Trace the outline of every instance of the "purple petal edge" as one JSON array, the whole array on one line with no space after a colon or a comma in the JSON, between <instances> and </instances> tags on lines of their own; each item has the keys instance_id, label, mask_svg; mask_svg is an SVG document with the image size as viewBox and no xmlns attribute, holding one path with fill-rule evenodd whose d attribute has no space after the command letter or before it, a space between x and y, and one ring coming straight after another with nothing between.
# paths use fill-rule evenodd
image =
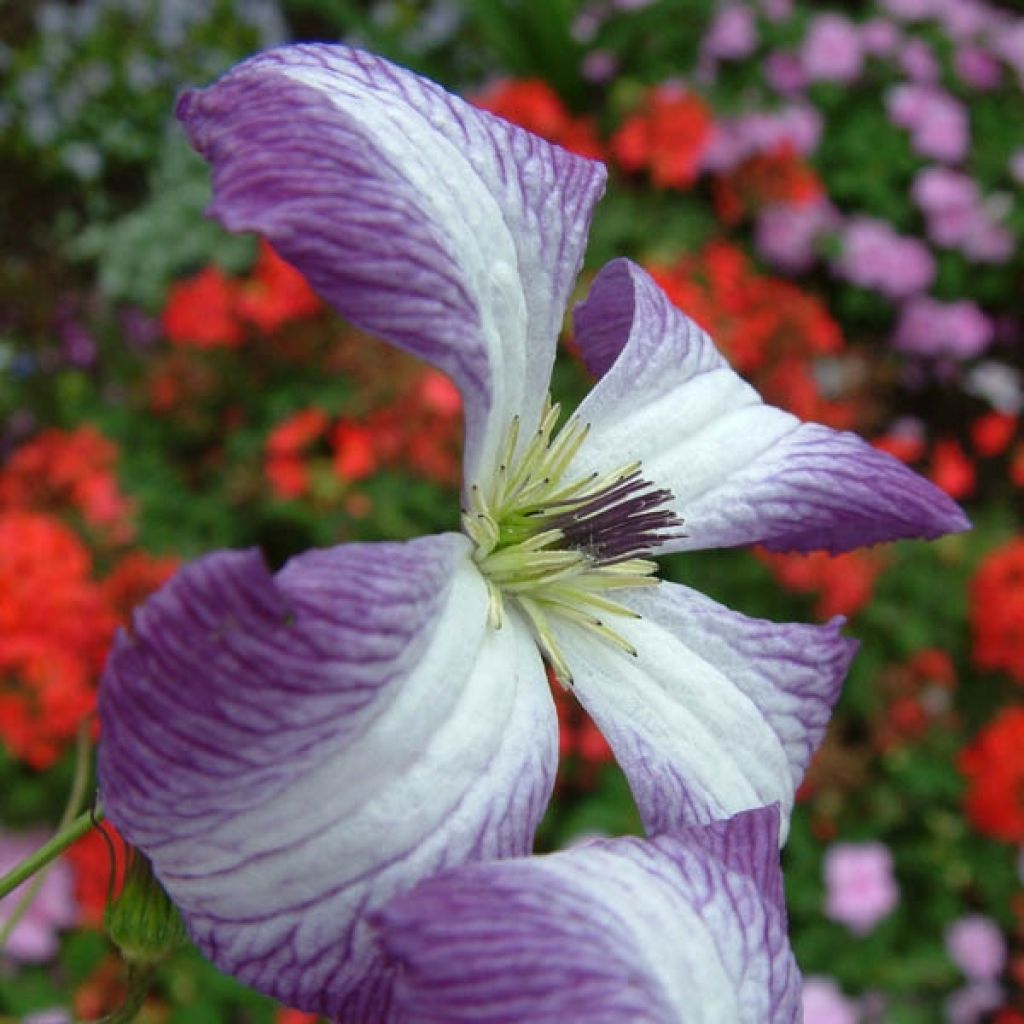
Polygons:
<instances>
[{"instance_id":1,"label":"purple petal edge","mask_svg":"<svg viewBox=\"0 0 1024 1024\"><path fill-rule=\"evenodd\" d=\"M332 44L298 44L262 53L239 65L208 89L183 94L176 109L194 146L213 166L214 200L209 211L233 231L255 230L262 233L346 319L440 367L462 391L466 415L466 467L471 478L514 412L528 422L540 414L567 300L581 266L591 215L607 180L604 165L576 156L459 99L432 82L364 51Z\"/></svg>"},{"instance_id":2,"label":"purple petal edge","mask_svg":"<svg viewBox=\"0 0 1024 1024\"><path fill-rule=\"evenodd\" d=\"M200 949L224 971L288 1004L334 1016L355 1005L379 1022L390 999L390 982L365 922L365 913L442 867L527 853L552 787L557 750L554 709L535 644L523 629L486 630L486 591L463 536L452 534L397 544L356 544L302 554L272 576L256 551L214 553L186 566L136 613L134 634L121 633L103 676L99 700L103 731L98 760L101 791L108 815L129 842L146 852Z\"/></svg>"},{"instance_id":3,"label":"purple petal edge","mask_svg":"<svg viewBox=\"0 0 1024 1024\"><path fill-rule=\"evenodd\" d=\"M621 258L606 265L594 279L587 299L575 308L576 339L587 365L600 378L579 413L595 425L588 443L603 459L642 460L655 483L672 491L687 535L664 544L662 552L760 543L774 551L848 550L855 547L905 538L929 539L970 529L970 522L958 505L941 490L856 435L797 420L763 403L732 371L707 334L678 310L643 268ZM668 447L659 446L651 423L643 433L629 432L629 418L653 402L673 403L680 416ZM695 396L707 397L718 393L722 404L705 410L690 424L685 417ZM717 479L709 471L709 451L697 449L700 441L713 435L723 466ZM746 451L748 459L724 466L731 450ZM701 460L699 486L692 478L693 459Z\"/></svg>"},{"instance_id":4,"label":"purple petal edge","mask_svg":"<svg viewBox=\"0 0 1024 1024\"><path fill-rule=\"evenodd\" d=\"M702 828L683 829L647 841L633 838L590 841L557 854L469 866L436 876L389 903L372 918L387 954L397 966L391 1024L434 1021L438 1024L622 1024L682 1024L703 1019L713 1005L720 1019L741 1024L789 1023L799 1019L800 978L788 943L778 845L779 809L766 806Z\"/></svg>"}]
</instances>

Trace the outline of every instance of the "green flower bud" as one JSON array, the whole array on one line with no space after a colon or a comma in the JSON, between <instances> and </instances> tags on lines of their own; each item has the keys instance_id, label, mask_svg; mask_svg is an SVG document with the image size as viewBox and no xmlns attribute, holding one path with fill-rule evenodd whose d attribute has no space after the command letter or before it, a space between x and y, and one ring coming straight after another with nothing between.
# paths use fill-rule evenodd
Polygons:
<instances>
[{"instance_id":1,"label":"green flower bud","mask_svg":"<svg viewBox=\"0 0 1024 1024\"><path fill-rule=\"evenodd\" d=\"M143 966L156 964L186 943L188 939L185 927L178 910L154 875L149 860L137 850L129 848L123 888L108 906L104 916L104 924L109 937L119 948L124 959L131 965Z\"/></svg>"}]
</instances>

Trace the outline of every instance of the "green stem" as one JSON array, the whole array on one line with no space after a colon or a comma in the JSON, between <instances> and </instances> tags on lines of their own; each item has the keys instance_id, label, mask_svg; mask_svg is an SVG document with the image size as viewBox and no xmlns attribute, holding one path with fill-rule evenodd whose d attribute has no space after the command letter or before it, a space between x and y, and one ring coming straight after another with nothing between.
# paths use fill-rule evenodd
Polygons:
<instances>
[{"instance_id":1,"label":"green stem","mask_svg":"<svg viewBox=\"0 0 1024 1024\"><path fill-rule=\"evenodd\" d=\"M143 1006L150 991L155 974L156 966L148 966L143 968L129 968L128 977L128 990L121 1007L98 1020L95 1024L130 1024L135 1020Z\"/></svg>"},{"instance_id":2,"label":"green stem","mask_svg":"<svg viewBox=\"0 0 1024 1024\"><path fill-rule=\"evenodd\" d=\"M83 720L78 729L75 752L75 760L71 788L57 830L58 835L69 826L81 809L85 796L90 770L90 724L88 720ZM49 864L38 872L18 903L14 910L0 929L0 949L4 948L8 940L21 919L25 916L41 890L52 864Z\"/></svg>"},{"instance_id":3,"label":"green stem","mask_svg":"<svg viewBox=\"0 0 1024 1024\"><path fill-rule=\"evenodd\" d=\"M7 874L0 878L0 898L7 895L42 868L48 864L84 835L97 823L103 819L102 808L98 807L93 811L83 812L66 827Z\"/></svg>"}]
</instances>

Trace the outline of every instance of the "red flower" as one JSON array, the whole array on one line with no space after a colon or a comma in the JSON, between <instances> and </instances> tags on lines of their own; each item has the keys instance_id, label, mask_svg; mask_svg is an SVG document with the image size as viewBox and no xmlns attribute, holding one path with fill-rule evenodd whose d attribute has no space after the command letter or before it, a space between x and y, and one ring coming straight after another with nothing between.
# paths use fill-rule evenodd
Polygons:
<instances>
[{"instance_id":1,"label":"red flower","mask_svg":"<svg viewBox=\"0 0 1024 1024\"><path fill-rule=\"evenodd\" d=\"M118 457L118 448L92 426L84 425L72 431L52 429L44 431L15 451L0 474L0 507L60 512L70 509L80 513L88 524L108 534L110 539L122 542L130 539L134 531L132 522L133 504L122 493L114 471Z\"/></svg>"},{"instance_id":2,"label":"red flower","mask_svg":"<svg viewBox=\"0 0 1024 1024\"><path fill-rule=\"evenodd\" d=\"M978 454L984 457L993 457L1005 452L1017 431L1017 416L996 412L990 412L974 420L970 428L973 445Z\"/></svg>"},{"instance_id":3,"label":"red flower","mask_svg":"<svg viewBox=\"0 0 1024 1024\"><path fill-rule=\"evenodd\" d=\"M50 766L74 739L82 719L92 711L95 699L95 680L118 622L99 589L90 581L90 556L78 538L58 521L48 516L22 512L0 514L0 736L11 755L40 770Z\"/></svg>"},{"instance_id":4,"label":"red flower","mask_svg":"<svg viewBox=\"0 0 1024 1024\"><path fill-rule=\"evenodd\" d=\"M966 815L974 827L982 834L1016 844L1024 843L1024 707L1006 708L977 736L972 744L963 750L959 759L959 767L969 783L965 806Z\"/></svg>"},{"instance_id":5,"label":"red flower","mask_svg":"<svg viewBox=\"0 0 1024 1024\"><path fill-rule=\"evenodd\" d=\"M539 79L503 80L472 100L475 105L524 128L581 156L593 159L603 159L603 152L592 118L574 118L567 109L561 99L545 81Z\"/></svg>"},{"instance_id":6,"label":"red flower","mask_svg":"<svg viewBox=\"0 0 1024 1024\"><path fill-rule=\"evenodd\" d=\"M649 268L674 303L711 333L741 372L749 373L779 359L837 354L843 347L843 338L838 325L820 300L783 279L757 274L742 250L726 242L709 243L697 256L685 258L671 268Z\"/></svg>"},{"instance_id":7,"label":"red flower","mask_svg":"<svg viewBox=\"0 0 1024 1024\"><path fill-rule=\"evenodd\" d=\"M437 370L426 370L420 378L417 387L418 397L423 407L429 411L445 417L454 418L461 414L461 397L456 387L446 375Z\"/></svg>"},{"instance_id":8,"label":"red flower","mask_svg":"<svg viewBox=\"0 0 1024 1024\"><path fill-rule=\"evenodd\" d=\"M322 304L303 276L290 264L281 258L267 241L261 238L258 262L251 278L241 283L236 296L237 315L265 333L272 333L286 323L309 317L319 312Z\"/></svg>"},{"instance_id":9,"label":"red flower","mask_svg":"<svg viewBox=\"0 0 1024 1024\"><path fill-rule=\"evenodd\" d=\"M976 478L974 465L964 451L963 447L955 440L946 439L938 441L933 446L931 468L928 475L933 482L953 498L959 500L969 496L975 488Z\"/></svg>"},{"instance_id":10,"label":"red flower","mask_svg":"<svg viewBox=\"0 0 1024 1024\"><path fill-rule=\"evenodd\" d=\"M875 439L872 443L874 447L893 456L906 464L912 464L918 462L925 453L926 447L924 439L918 434L906 432L892 432Z\"/></svg>"},{"instance_id":11,"label":"red flower","mask_svg":"<svg viewBox=\"0 0 1024 1024\"><path fill-rule=\"evenodd\" d=\"M742 250L726 242L716 242L668 267L648 267L652 275L673 302L713 336L739 371L751 377L766 399L806 419L814 419L842 429L854 426L857 410L851 402L824 398L814 371L814 361L820 357L842 353L845 344L839 326L821 301L786 280L757 273Z\"/></svg>"},{"instance_id":12,"label":"red flower","mask_svg":"<svg viewBox=\"0 0 1024 1024\"><path fill-rule=\"evenodd\" d=\"M956 684L956 671L948 652L933 648L919 651L906 664L890 666L878 675L877 685L882 706L874 717L872 732L875 745L882 753L888 753L924 736L934 726L946 733L957 727L956 715L952 707L951 691Z\"/></svg>"},{"instance_id":13,"label":"red flower","mask_svg":"<svg viewBox=\"0 0 1024 1024\"><path fill-rule=\"evenodd\" d=\"M303 459L303 451L326 434L330 420L323 410L312 407L297 412L283 420L271 431L266 440L267 457L264 469L271 488L278 497L288 500L299 498L308 493L311 483L309 470Z\"/></svg>"},{"instance_id":14,"label":"red flower","mask_svg":"<svg viewBox=\"0 0 1024 1024\"><path fill-rule=\"evenodd\" d=\"M790 143L785 143L775 149L752 156L727 173L716 176L713 185L713 199L716 211L724 224L733 225L765 206L778 204L801 205L817 200L823 193L823 186L813 169L802 161Z\"/></svg>"},{"instance_id":15,"label":"red flower","mask_svg":"<svg viewBox=\"0 0 1024 1024\"><path fill-rule=\"evenodd\" d=\"M264 467L265 474L272 490L277 497L286 500L294 500L308 495L311 485L311 476L308 468L299 456L290 455L268 457Z\"/></svg>"},{"instance_id":16,"label":"red flower","mask_svg":"<svg viewBox=\"0 0 1024 1024\"><path fill-rule=\"evenodd\" d=\"M326 433L329 421L327 414L319 408L312 407L297 412L278 423L267 437L266 446L268 454L275 456L294 455L299 453Z\"/></svg>"},{"instance_id":17,"label":"red flower","mask_svg":"<svg viewBox=\"0 0 1024 1024\"><path fill-rule=\"evenodd\" d=\"M567 762L572 758L577 759L582 770L580 781L587 785L592 780L599 766L613 761L613 754L605 738L581 704L559 684L555 681L549 669L548 673L557 712L559 728L560 761Z\"/></svg>"},{"instance_id":18,"label":"red flower","mask_svg":"<svg viewBox=\"0 0 1024 1024\"><path fill-rule=\"evenodd\" d=\"M821 551L808 554L788 554L772 553L758 547L755 551L756 556L771 569L777 580L787 589L800 593L818 594L813 614L825 621L836 615L852 615L868 604L873 594L873 584L885 564L876 552L868 551L856 551L833 556Z\"/></svg>"},{"instance_id":19,"label":"red flower","mask_svg":"<svg viewBox=\"0 0 1024 1024\"><path fill-rule=\"evenodd\" d=\"M1006 671L1017 683L1024 683L1024 539L1018 538L987 556L980 565L970 585L970 618L973 638L972 657L975 664L982 669Z\"/></svg>"},{"instance_id":20,"label":"red flower","mask_svg":"<svg viewBox=\"0 0 1024 1024\"><path fill-rule=\"evenodd\" d=\"M1024 443L1018 443L1015 447L1011 460L1009 473L1011 480L1016 487L1024 488Z\"/></svg>"},{"instance_id":21,"label":"red flower","mask_svg":"<svg viewBox=\"0 0 1024 1024\"><path fill-rule=\"evenodd\" d=\"M561 99L548 83L541 79L507 79L499 82L473 98L474 105L497 115L550 141L554 141L562 131L570 116Z\"/></svg>"},{"instance_id":22,"label":"red flower","mask_svg":"<svg viewBox=\"0 0 1024 1024\"><path fill-rule=\"evenodd\" d=\"M920 651L914 655L909 664L910 669L916 681L923 685L936 686L945 689L950 689L956 684L956 671L951 657L946 651L935 648L928 648Z\"/></svg>"},{"instance_id":23,"label":"red flower","mask_svg":"<svg viewBox=\"0 0 1024 1024\"><path fill-rule=\"evenodd\" d=\"M696 180L701 158L710 139L712 122L707 106L697 95L674 87L660 86L649 92L641 109L626 120L610 141L612 153L622 169L631 173L649 170L653 184L663 188L688 188Z\"/></svg>"},{"instance_id":24,"label":"red flower","mask_svg":"<svg viewBox=\"0 0 1024 1024\"><path fill-rule=\"evenodd\" d=\"M178 568L179 560L174 556L159 557L138 549L122 557L113 570L101 583L101 589L107 603L123 623L128 622L134 609L168 580Z\"/></svg>"},{"instance_id":25,"label":"red flower","mask_svg":"<svg viewBox=\"0 0 1024 1024\"><path fill-rule=\"evenodd\" d=\"M215 266L210 266L190 277L175 283L171 288L162 316L162 323L165 334L172 343L204 349L239 346L243 339L243 332L236 315L238 285Z\"/></svg>"},{"instance_id":26,"label":"red flower","mask_svg":"<svg viewBox=\"0 0 1024 1024\"><path fill-rule=\"evenodd\" d=\"M371 476L378 469L378 459L374 444L373 431L351 420L343 419L335 427L331 436L331 442L334 449L334 468L339 477L348 482L354 482Z\"/></svg>"},{"instance_id":27,"label":"red flower","mask_svg":"<svg viewBox=\"0 0 1024 1024\"><path fill-rule=\"evenodd\" d=\"M277 1010L275 1017L275 1024L316 1024L322 1020L319 1015L289 1008L281 1008Z\"/></svg>"}]
</instances>

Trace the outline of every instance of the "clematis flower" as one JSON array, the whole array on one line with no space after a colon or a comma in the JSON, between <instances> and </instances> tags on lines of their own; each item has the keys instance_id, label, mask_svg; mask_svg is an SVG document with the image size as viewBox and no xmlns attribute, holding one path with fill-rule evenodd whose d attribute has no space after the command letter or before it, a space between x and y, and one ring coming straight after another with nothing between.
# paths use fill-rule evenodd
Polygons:
<instances>
[{"instance_id":1,"label":"clematis flower","mask_svg":"<svg viewBox=\"0 0 1024 1024\"><path fill-rule=\"evenodd\" d=\"M898 537L933 537L968 525L953 501L857 437L808 424L765 404L639 266L619 259L600 272L575 316L575 339L598 384L564 425L546 399L556 343L605 176L603 166L559 149L374 56L341 46L300 45L256 55L206 90L185 94L177 109L193 143L213 166L213 215L232 231L257 230L349 321L421 357L449 375L462 394L465 418L463 531L401 543L353 544L301 554L272 575L257 551L214 552L187 566L137 613L132 632L118 638L102 682L101 788L107 813L126 838L146 853L203 951L222 969L289 1004L354 1021L386 1019L394 964L378 942L372 915L420 881L461 864L526 855L552 789L557 753L556 719L544 662L585 706L617 754L650 834L683 829L777 802L784 822L810 754L819 742L854 648L839 626L778 625L741 616L682 586L656 582L655 554L756 542L774 550L843 549Z\"/></svg>"},{"instance_id":2,"label":"clematis flower","mask_svg":"<svg viewBox=\"0 0 1024 1024\"><path fill-rule=\"evenodd\" d=\"M789 1024L800 1019L801 989L799 974L787 938L782 880L777 851L779 812L774 806L746 812L731 819L646 841L635 838L593 841L556 854L467 865L426 880L373 915L383 948L398 968L393 997L394 1019L469 1024L526 1021L536 1024L622 1024L678 1024L690 1021L719 1021L730 1024Z\"/></svg>"}]
</instances>

